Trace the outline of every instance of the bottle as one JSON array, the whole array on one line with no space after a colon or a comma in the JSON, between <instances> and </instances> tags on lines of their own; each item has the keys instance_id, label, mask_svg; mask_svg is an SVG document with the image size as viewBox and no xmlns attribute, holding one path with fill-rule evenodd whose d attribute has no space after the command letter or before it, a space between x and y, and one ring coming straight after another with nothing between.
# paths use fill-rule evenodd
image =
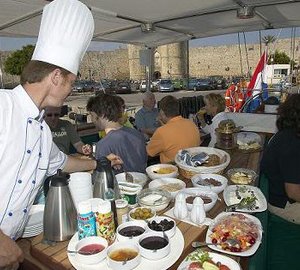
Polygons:
<instances>
[{"instance_id":1,"label":"bottle","mask_svg":"<svg viewBox=\"0 0 300 270\"><path fill-rule=\"evenodd\" d=\"M78 232L79 240L85 238L85 237L94 236L96 235L96 220L93 212L92 209L91 203L88 201L83 201L79 203L78 204L78 213L77 218Z\"/></svg>"},{"instance_id":2,"label":"bottle","mask_svg":"<svg viewBox=\"0 0 300 270\"><path fill-rule=\"evenodd\" d=\"M119 225L127 221L128 216L128 201L124 199L119 199L115 201L116 205L117 213L118 225Z\"/></svg>"},{"instance_id":3,"label":"bottle","mask_svg":"<svg viewBox=\"0 0 300 270\"><path fill-rule=\"evenodd\" d=\"M105 201L99 204L96 218L97 236L103 237L107 240L109 244L113 243L115 239L115 230L114 215L112 211L111 210L111 202L109 201Z\"/></svg>"}]
</instances>

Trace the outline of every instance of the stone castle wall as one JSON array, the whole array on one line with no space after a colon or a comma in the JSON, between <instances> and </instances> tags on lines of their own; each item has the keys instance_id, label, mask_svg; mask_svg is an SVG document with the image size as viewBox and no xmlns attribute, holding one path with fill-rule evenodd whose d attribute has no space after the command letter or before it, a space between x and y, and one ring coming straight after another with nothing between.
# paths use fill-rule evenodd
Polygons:
<instances>
[{"instance_id":1,"label":"stone castle wall","mask_svg":"<svg viewBox=\"0 0 300 270\"><path fill-rule=\"evenodd\" d=\"M248 58L250 73L253 73L260 57L260 53L259 44L247 44L247 52L242 44L241 49L242 63L240 60L239 45L209 46L194 48L189 48L189 72L191 77L199 77L215 75L229 76L240 75L246 75L248 71L247 56L248 53ZM93 79L97 81L104 78L111 79L129 79L140 80L146 77L145 67L140 65L139 60L139 50L142 48L132 45L128 45L128 49L123 48L112 51L98 52L87 52L80 67L80 71L81 79ZM186 43L178 43L158 47L154 52L153 61L153 72L159 72L162 78L174 78L185 77L187 72ZM6 74L3 70L3 64L6 58L11 52L0 52L0 63L3 73L3 79L6 84L17 84L19 81L19 77ZM277 41L275 46L277 50L286 52L290 57L291 45L290 39L282 39ZM295 62L300 63L300 38L296 38L295 53ZM270 45L271 50L274 45Z\"/></svg>"}]
</instances>

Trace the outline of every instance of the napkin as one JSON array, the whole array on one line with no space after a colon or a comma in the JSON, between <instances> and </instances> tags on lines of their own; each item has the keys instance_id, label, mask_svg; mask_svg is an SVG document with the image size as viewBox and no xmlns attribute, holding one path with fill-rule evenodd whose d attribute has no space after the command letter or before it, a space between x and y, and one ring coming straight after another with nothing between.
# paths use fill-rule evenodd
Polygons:
<instances>
[{"instance_id":1,"label":"napkin","mask_svg":"<svg viewBox=\"0 0 300 270\"><path fill-rule=\"evenodd\" d=\"M179 153L180 160L187 164L187 165L195 167L199 166L206 162L209 157L209 155L203 152L201 152L195 155L191 155L187 150L181 150Z\"/></svg>"}]
</instances>

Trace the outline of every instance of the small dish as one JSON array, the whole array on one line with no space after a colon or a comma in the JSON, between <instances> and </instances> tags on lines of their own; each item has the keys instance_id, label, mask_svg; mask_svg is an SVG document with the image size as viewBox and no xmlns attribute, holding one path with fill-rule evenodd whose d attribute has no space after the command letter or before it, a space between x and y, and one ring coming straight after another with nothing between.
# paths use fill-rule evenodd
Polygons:
<instances>
[{"instance_id":1,"label":"small dish","mask_svg":"<svg viewBox=\"0 0 300 270\"><path fill-rule=\"evenodd\" d=\"M178 170L177 166L169 164L154 164L156 165L152 165L146 168L146 171L148 175L151 179L163 178L167 177L168 178L173 178L177 176L178 176Z\"/></svg>"},{"instance_id":2,"label":"small dish","mask_svg":"<svg viewBox=\"0 0 300 270\"><path fill-rule=\"evenodd\" d=\"M156 211L150 207L137 207L128 212L128 215L130 220L133 221L148 221L155 217L156 215Z\"/></svg>"},{"instance_id":3,"label":"small dish","mask_svg":"<svg viewBox=\"0 0 300 270\"><path fill-rule=\"evenodd\" d=\"M133 183L138 184L139 184L143 187L147 182L149 178L148 177L146 174L138 172L128 172L133 178ZM116 178L117 182L127 182L126 179L125 173L124 172L116 175Z\"/></svg>"},{"instance_id":4,"label":"small dish","mask_svg":"<svg viewBox=\"0 0 300 270\"><path fill-rule=\"evenodd\" d=\"M140 237L145 233L148 228L146 223L142 220L133 220L120 224L122 225L119 225L116 231L117 236L117 240L121 242L126 241L133 241L137 243Z\"/></svg>"},{"instance_id":5,"label":"small dish","mask_svg":"<svg viewBox=\"0 0 300 270\"><path fill-rule=\"evenodd\" d=\"M144 189L138 194L137 199L139 205L143 207L148 207L158 211L164 210L169 204L172 198L171 194L169 192L159 189Z\"/></svg>"},{"instance_id":6,"label":"small dish","mask_svg":"<svg viewBox=\"0 0 300 270\"><path fill-rule=\"evenodd\" d=\"M169 254L171 249L170 247L170 243L168 238L164 236L162 232L148 232L143 235L139 240L138 245L142 256L147 259L152 260L159 260L165 257Z\"/></svg>"},{"instance_id":7,"label":"small dish","mask_svg":"<svg viewBox=\"0 0 300 270\"><path fill-rule=\"evenodd\" d=\"M256 172L250 169L242 168L234 168L227 171L227 174L231 182L235 183L236 184L248 184L252 183L256 180L257 176Z\"/></svg>"},{"instance_id":8,"label":"small dish","mask_svg":"<svg viewBox=\"0 0 300 270\"><path fill-rule=\"evenodd\" d=\"M226 177L223 176L218 174L196 174L198 175L194 175L191 179L192 182L194 187L196 187L215 192L217 194L223 191L227 185L228 181Z\"/></svg>"},{"instance_id":9,"label":"small dish","mask_svg":"<svg viewBox=\"0 0 300 270\"><path fill-rule=\"evenodd\" d=\"M140 264L141 260L141 257L139 248L135 243L129 242L116 242L108 248L107 253L107 263L110 268L114 270L118 270L120 269L125 270L129 270L133 269Z\"/></svg>"},{"instance_id":10,"label":"small dish","mask_svg":"<svg viewBox=\"0 0 300 270\"><path fill-rule=\"evenodd\" d=\"M101 237L97 236L93 236L85 238L84 238L79 241L76 245L75 247L76 255L75 255L79 262L90 265L99 263L100 262L106 257L108 244L107 240ZM91 253L93 254L88 254Z\"/></svg>"},{"instance_id":11,"label":"small dish","mask_svg":"<svg viewBox=\"0 0 300 270\"><path fill-rule=\"evenodd\" d=\"M149 231L154 232L160 232L164 231L169 238L171 238L175 235L176 231L176 223L172 218L165 216L157 216L152 219L152 220L148 222L148 227Z\"/></svg>"},{"instance_id":12,"label":"small dish","mask_svg":"<svg viewBox=\"0 0 300 270\"><path fill-rule=\"evenodd\" d=\"M175 178L170 178L165 177L161 178L152 180L149 184L149 188L152 189L159 189L167 191L172 195L172 198L174 198L181 189L186 188L186 183L183 181L179 179Z\"/></svg>"}]
</instances>

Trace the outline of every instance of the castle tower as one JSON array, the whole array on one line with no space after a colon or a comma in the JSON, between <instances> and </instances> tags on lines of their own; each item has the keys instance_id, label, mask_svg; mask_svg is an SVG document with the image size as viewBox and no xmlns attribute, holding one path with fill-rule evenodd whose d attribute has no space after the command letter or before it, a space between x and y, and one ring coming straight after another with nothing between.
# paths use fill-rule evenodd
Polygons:
<instances>
[{"instance_id":1,"label":"castle tower","mask_svg":"<svg viewBox=\"0 0 300 270\"><path fill-rule=\"evenodd\" d=\"M140 64L140 53L139 55L140 50L144 48L145 47L133 45L128 45L128 57L129 63L130 79L133 80L142 80L146 79L146 68Z\"/></svg>"},{"instance_id":2,"label":"castle tower","mask_svg":"<svg viewBox=\"0 0 300 270\"><path fill-rule=\"evenodd\" d=\"M161 74L161 78L169 78L173 79L178 78L182 78L186 77L187 71L187 42L180 42L182 43L177 43L166 45L161 46L156 49L154 56L154 60L155 64L154 71L159 71ZM158 70L155 70L157 66Z\"/></svg>"}]
</instances>

